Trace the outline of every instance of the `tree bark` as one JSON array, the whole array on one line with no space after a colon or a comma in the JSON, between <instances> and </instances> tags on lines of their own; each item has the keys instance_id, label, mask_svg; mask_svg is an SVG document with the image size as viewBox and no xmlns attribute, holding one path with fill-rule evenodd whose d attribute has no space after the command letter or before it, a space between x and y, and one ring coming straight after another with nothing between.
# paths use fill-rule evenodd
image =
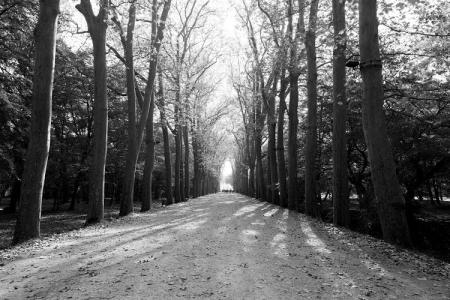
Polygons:
<instances>
[{"instance_id":1,"label":"tree bark","mask_svg":"<svg viewBox=\"0 0 450 300\"><path fill-rule=\"evenodd\" d=\"M291 210L297 210L297 188L298 184L297 175L297 143L298 121L298 103L299 99L298 90L298 79L299 75L294 73L289 73L290 89L289 112L288 135L288 203L288 208Z\"/></svg>"},{"instance_id":2,"label":"tree bark","mask_svg":"<svg viewBox=\"0 0 450 300\"><path fill-rule=\"evenodd\" d=\"M56 44L57 19L59 14L59 0L40 0L39 17L35 32L36 53L33 86L30 138L27 152L17 220L14 235L13 242L17 243L40 236L40 223L43 189L49 152L52 98Z\"/></svg>"},{"instance_id":3,"label":"tree bark","mask_svg":"<svg viewBox=\"0 0 450 300\"><path fill-rule=\"evenodd\" d=\"M264 117L262 113L262 102L261 104L262 99L257 99L255 104L256 116L255 115L256 121L256 126L254 132L255 138L254 138L256 157L256 169L257 191L257 198L267 202L267 192L265 184L264 171L262 161L262 132L264 124Z\"/></svg>"},{"instance_id":4,"label":"tree bark","mask_svg":"<svg viewBox=\"0 0 450 300\"><path fill-rule=\"evenodd\" d=\"M287 83L283 75L281 78L281 84L279 98L278 116L277 139L277 161L279 181L279 191L280 189L279 198L280 206L287 207L288 194L287 192L286 169L285 160L284 133L284 113L286 109L286 104L285 102Z\"/></svg>"},{"instance_id":5,"label":"tree bark","mask_svg":"<svg viewBox=\"0 0 450 300\"><path fill-rule=\"evenodd\" d=\"M153 117L155 102L154 92L151 98L148 120L147 118L146 137L145 141L146 143L146 150L144 171L143 178L142 198L142 202L141 211L144 212L150 210L152 205L152 175L154 167L155 152L154 149L154 130Z\"/></svg>"},{"instance_id":6,"label":"tree bark","mask_svg":"<svg viewBox=\"0 0 450 300\"><path fill-rule=\"evenodd\" d=\"M106 33L107 25L106 21L108 12L109 1L105 0L101 0L99 13L95 17L90 0L82 0L76 7L83 15L87 23L89 32L93 43L94 69L94 80L95 84L94 93L94 104L93 113L94 117L93 140L93 148L90 163L89 190L89 198L88 211L86 223L94 223L102 221L104 217L104 194L105 172L107 145L108 113L107 108L106 87Z\"/></svg>"},{"instance_id":7,"label":"tree bark","mask_svg":"<svg viewBox=\"0 0 450 300\"><path fill-rule=\"evenodd\" d=\"M190 182L189 163L189 137L188 133L189 131L188 126L186 123L183 127L184 150L184 194L186 198L189 198L190 190Z\"/></svg>"},{"instance_id":8,"label":"tree bark","mask_svg":"<svg viewBox=\"0 0 450 300\"><path fill-rule=\"evenodd\" d=\"M255 172L255 155L253 150L254 146L254 142L252 138L251 137L250 129L246 130L246 151L249 170L249 180L248 184L249 188L249 196L251 197L255 197L256 195ZM254 118L254 114L252 111L250 118L249 117L251 126L255 126Z\"/></svg>"},{"instance_id":9,"label":"tree bark","mask_svg":"<svg viewBox=\"0 0 450 300\"><path fill-rule=\"evenodd\" d=\"M180 192L180 201L184 202L185 200L184 176L184 162L183 143L184 145L183 138L183 127L180 123L179 128L179 156L180 160L179 167L179 172ZM180 117L182 116L182 112L180 109Z\"/></svg>"},{"instance_id":10,"label":"tree bark","mask_svg":"<svg viewBox=\"0 0 450 300\"><path fill-rule=\"evenodd\" d=\"M288 33L290 41L290 57L289 74L290 96L288 116L289 117L288 130L288 208L295 211L298 207L298 191L297 168L297 143L298 121L298 105L299 99L298 80L300 75L299 66L299 56L297 46L304 32L304 0L299 0L299 7L297 29L294 38L293 23L293 0L288 0Z\"/></svg>"},{"instance_id":11,"label":"tree bark","mask_svg":"<svg viewBox=\"0 0 450 300\"><path fill-rule=\"evenodd\" d=\"M179 123L179 109L176 104L175 109L175 171L174 169L175 174L174 178L175 182L175 192L174 190L175 203L178 203L182 201L181 196L181 180L180 176L181 164L181 155L182 151L181 138L182 133L180 124Z\"/></svg>"},{"instance_id":12,"label":"tree bark","mask_svg":"<svg viewBox=\"0 0 450 300\"><path fill-rule=\"evenodd\" d=\"M349 193L347 163L347 152L346 129L347 111L346 86L346 59L345 55L346 47L346 39L345 0L333 0L333 16L334 38L333 65L333 160L333 221L335 225L348 227L349 223Z\"/></svg>"},{"instance_id":13,"label":"tree bark","mask_svg":"<svg viewBox=\"0 0 450 300\"><path fill-rule=\"evenodd\" d=\"M278 172L276 152L276 129L275 106L275 97L277 89L277 76L274 80L271 94L268 98L267 122L268 130L268 147L269 169L270 171L268 175L270 178L270 201L275 204L279 204L279 193L276 186L278 182Z\"/></svg>"},{"instance_id":14,"label":"tree bark","mask_svg":"<svg viewBox=\"0 0 450 300\"><path fill-rule=\"evenodd\" d=\"M164 88L162 78L160 73L159 78L159 105L161 125L163 137L164 149L165 173L165 179L166 205L173 204L172 183L172 169L171 158L169 137L169 133L165 113L165 109Z\"/></svg>"},{"instance_id":15,"label":"tree bark","mask_svg":"<svg viewBox=\"0 0 450 300\"><path fill-rule=\"evenodd\" d=\"M132 211L133 207L135 179L136 165L138 159L139 151L137 147L136 114L136 95L135 76L133 50L133 34L135 23L136 13L135 4L131 2L129 12L129 19L127 29L126 41L123 42L124 46L126 69L127 92L128 102L128 145L125 170L124 176L123 191L121 202L121 211Z\"/></svg>"},{"instance_id":16,"label":"tree bark","mask_svg":"<svg viewBox=\"0 0 450 300\"><path fill-rule=\"evenodd\" d=\"M317 173L316 169L317 147L317 72L316 49L316 28L317 20L318 0L312 0L310 8L309 27L306 33L305 43L307 58L307 66L308 70L307 75L307 91L308 97L307 106L308 110L307 117L307 129L305 151L305 214L313 216L319 216L319 207L317 201Z\"/></svg>"},{"instance_id":17,"label":"tree bark","mask_svg":"<svg viewBox=\"0 0 450 300\"><path fill-rule=\"evenodd\" d=\"M391 146L387 134L383 103L384 94L382 83L382 68L379 50L377 12L377 0L359 0L359 22L360 26L359 33L360 53L361 61L360 65L363 84L363 124L365 139L367 144L373 185L376 198L378 211L384 239L390 242L410 246L411 240L406 215L405 203L397 176Z\"/></svg>"},{"instance_id":18,"label":"tree bark","mask_svg":"<svg viewBox=\"0 0 450 300\"><path fill-rule=\"evenodd\" d=\"M198 137L196 132L193 132L192 137L193 159L193 169L194 173L193 180L193 194L194 198L199 197L200 195L200 180L201 176L200 155L200 146L198 140L197 142Z\"/></svg>"}]
</instances>

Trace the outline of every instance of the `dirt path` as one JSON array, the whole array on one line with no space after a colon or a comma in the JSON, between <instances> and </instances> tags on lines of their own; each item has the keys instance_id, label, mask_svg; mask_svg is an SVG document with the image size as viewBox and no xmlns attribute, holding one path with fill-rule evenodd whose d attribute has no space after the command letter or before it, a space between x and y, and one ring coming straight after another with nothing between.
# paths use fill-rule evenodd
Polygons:
<instances>
[{"instance_id":1,"label":"dirt path","mask_svg":"<svg viewBox=\"0 0 450 300\"><path fill-rule=\"evenodd\" d=\"M304 216L236 194L217 194L196 199L149 213L133 215L101 226L91 227L1 252L0 275L0 299L172 299L176 298L249 299L450 299L449 265L420 255L396 249L381 242L308 219Z\"/></svg>"}]
</instances>

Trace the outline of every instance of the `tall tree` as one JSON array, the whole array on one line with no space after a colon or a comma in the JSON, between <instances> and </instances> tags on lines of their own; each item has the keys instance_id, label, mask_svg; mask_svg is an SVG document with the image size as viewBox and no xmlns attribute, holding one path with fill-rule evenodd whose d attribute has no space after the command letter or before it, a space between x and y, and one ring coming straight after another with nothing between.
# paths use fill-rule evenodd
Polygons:
<instances>
[{"instance_id":1,"label":"tall tree","mask_svg":"<svg viewBox=\"0 0 450 300\"><path fill-rule=\"evenodd\" d=\"M278 18L274 18L274 15L278 15L281 10L277 9L271 14L271 12L275 8L267 7L259 0L257 2L260 10L268 20L272 31L271 35L276 51L274 62L272 67L273 79L271 91L267 90L262 93L267 112L267 121L268 141L267 145L268 163L268 198L272 203L279 204L280 194L283 193L284 198L286 192L285 177L279 183L277 155L276 138L277 119L275 115L276 113L276 98L279 78L282 72L285 68L286 46L286 39L281 36L283 33L284 21L282 22L278 21ZM284 109L282 113L284 120Z\"/></svg>"},{"instance_id":2,"label":"tall tree","mask_svg":"<svg viewBox=\"0 0 450 300\"><path fill-rule=\"evenodd\" d=\"M171 158L169 137L169 133L166 115L165 105L165 98L163 80L161 71L159 70L158 82L159 88L158 95L158 106L160 113L160 120L163 137L164 154L165 168L165 187L166 205L173 204L172 179L172 167Z\"/></svg>"},{"instance_id":3,"label":"tall tree","mask_svg":"<svg viewBox=\"0 0 450 300\"><path fill-rule=\"evenodd\" d=\"M346 94L346 59L345 55L347 39L346 33L345 0L333 0L332 8L334 35L333 62L333 221L335 225L345 226L349 226L349 190L347 165L346 120L347 103Z\"/></svg>"},{"instance_id":4,"label":"tall tree","mask_svg":"<svg viewBox=\"0 0 450 300\"><path fill-rule=\"evenodd\" d=\"M305 29L304 20L304 7L305 5L304 0L298 0L299 9L298 16L298 20L295 33L294 30L293 18L294 14L294 0L288 0L288 8L287 12L288 18L288 23L287 27L289 42L289 55L290 59L288 68L289 74L290 97L288 114L289 118L288 129L288 208L292 210L297 209L298 186L297 173L297 143L298 121L298 106L299 98L298 81L300 74L299 60L300 56L298 49L299 43L304 34Z\"/></svg>"},{"instance_id":5,"label":"tall tree","mask_svg":"<svg viewBox=\"0 0 450 300\"><path fill-rule=\"evenodd\" d=\"M60 0L40 0L39 17L35 32L35 47L36 51L34 75L33 80L33 88L31 122L30 138L27 153L19 206L19 210L14 235L13 242L16 243L40 236L40 222L43 190L50 143L50 133L52 102L52 95L54 72L56 44L57 18L58 20Z\"/></svg>"},{"instance_id":6,"label":"tall tree","mask_svg":"<svg viewBox=\"0 0 450 300\"><path fill-rule=\"evenodd\" d=\"M83 15L86 21L93 45L95 90L94 91L94 124L93 135L94 133L92 155L90 163L89 192L89 201L87 218L86 223L92 223L100 222L104 217L104 191L108 125L108 104L106 94L107 85L106 82L106 35L109 4L109 0L101 0L98 15L94 14L90 0L80 0L80 2L76 7Z\"/></svg>"},{"instance_id":7,"label":"tall tree","mask_svg":"<svg viewBox=\"0 0 450 300\"><path fill-rule=\"evenodd\" d=\"M308 96L307 105L308 110L307 117L307 127L305 151L305 213L309 215L319 215L317 199L317 172L316 168L317 152L317 68L316 45L317 16L319 0L312 0L310 5L309 24L305 39L305 44L307 59L307 92Z\"/></svg>"},{"instance_id":8,"label":"tall tree","mask_svg":"<svg viewBox=\"0 0 450 300\"><path fill-rule=\"evenodd\" d=\"M265 177L264 174L262 153L264 121L263 101L262 96L259 96L259 92L264 88L260 86L262 83L258 81L255 85L254 100L253 105L256 122L255 121L256 126L254 128L254 136L256 163L256 188L256 197L264 201L268 201Z\"/></svg>"},{"instance_id":9,"label":"tall tree","mask_svg":"<svg viewBox=\"0 0 450 300\"><path fill-rule=\"evenodd\" d=\"M151 209L153 199L152 190L152 175L154 167L155 153L154 126L153 122L154 120L153 113L154 115L155 99L155 93L152 93L150 106L149 113L147 120L146 133L145 142L146 146L145 159L145 163L143 177L142 200L141 211L143 212L147 211Z\"/></svg>"},{"instance_id":10,"label":"tall tree","mask_svg":"<svg viewBox=\"0 0 450 300\"><path fill-rule=\"evenodd\" d=\"M175 129L174 133L175 141L175 150L174 189L174 198L176 204L182 201L182 181L181 173L182 163L182 142L181 117L181 111L180 113L181 105L181 78L180 69L181 65L179 49L179 45L177 42L176 63L176 68L177 70L175 76L175 102L174 113Z\"/></svg>"},{"instance_id":11,"label":"tall tree","mask_svg":"<svg viewBox=\"0 0 450 300\"><path fill-rule=\"evenodd\" d=\"M246 173L248 173L246 177L248 182L245 184L248 188L247 190L249 196L254 197L255 195L255 185L254 187L255 179L255 160L253 136L254 120L254 116L251 109L251 95L250 98L247 92L246 94L247 89L240 84L234 84L235 89L236 91L243 124L244 136L244 146L243 150L245 159L243 161L247 167Z\"/></svg>"},{"instance_id":12,"label":"tall tree","mask_svg":"<svg viewBox=\"0 0 450 300\"><path fill-rule=\"evenodd\" d=\"M190 154L189 139L189 126L187 118L188 113L189 115L188 108L188 103L186 103L185 108L185 116L184 123L182 127L183 131L184 156L184 194L186 198L189 198L190 194L190 174L189 170L190 162L189 164L190 158L189 159ZM187 99L186 102L188 101Z\"/></svg>"},{"instance_id":13,"label":"tall tree","mask_svg":"<svg viewBox=\"0 0 450 300\"><path fill-rule=\"evenodd\" d=\"M162 9L161 14L158 18L158 0L152 0L152 21L151 32L152 34L150 48L150 60L144 95L142 101L142 111L138 126L136 142L136 151L129 156L133 156L131 160L131 168L127 169L130 173L125 175L134 177L130 172L135 172L135 167L145 132L148 117L153 104L152 103L152 99L154 91L154 85L156 76L160 50L164 35L164 31L166 26L166 22L171 5L171 0L165 0ZM120 213L121 217L127 215L133 211L133 195L131 192L131 185L127 194L121 200ZM137 95L139 100L140 95L138 91Z\"/></svg>"},{"instance_id":14,"label":"tall tree","mask_svg":"<svg viewBox=\"0 0 450 300\"><path fill-rule=\"evenodd\" d=\"M286 91L288 83L285 77L286 72L284 68L283 69L280 82L279 102L278 111L277 134L277 161L279 181L279 202L281 207L287 207L288 203L287 181L286 178L286 171L284 139L284 120L286 108L286 104L285 100L286 96Z\"/></svg>"},{"instance_id":15,"label":"tall tree","mask_svg":"<svg viewBox=\"0 0 450 300\"><path fill-rule=\"evenodd\" d=\"M269 195L269 201L275 204L279 204L279 193L277 188L278 178L278 170L276 152L276 128L277 120L275 114L276 113L275 102L278 83L278 74L273 83L272 91L268 97L267 122L268 130L268 152L269 164L268 162L269 170L269 176L268 174L270 184Z\"/></svg>"},{"instance_id":16,"label":"tall tree","mask_svg":"<svg viewBox=\"0 0 450 300\"><path fill-rule=\"evenodd\" d=\"M136 165L139 153L137 137L136 120L137 119L136 112L137 98L135 80L134 55L133 51L134 45L134 32L136 20L136 5L134 0L130 4L128 15L128 22L126 32L126 36L118 19L115 17L111 18L115 24L119 32L121 41L124 51L124 58L123 60L126 66L126 81L128 104L128 146L126 158L125 170L121 203L132 203L134 195L135 177ZM152 17L156 15L154 11ZM155 25L151 28L154 29Z\"/></svg>"},{"instance_id":17,"label":"tall tree","mask_svg":"<svg viewBox=\"0 0 450 300\"><path fill-rule=\"evenodd\" d=\"M382 65L380 57L378 35L377 0L359 0L359 26L360 67L363 83L363 122L364 134L368 149L372 180L377 203L378 211L384 239L391 242L406 245L411 245L410 234L406 216L405 203L397 176L391 146L387 134L385 117L383 107L384 96L382 76Z\"/></svg>"}]
</instances>

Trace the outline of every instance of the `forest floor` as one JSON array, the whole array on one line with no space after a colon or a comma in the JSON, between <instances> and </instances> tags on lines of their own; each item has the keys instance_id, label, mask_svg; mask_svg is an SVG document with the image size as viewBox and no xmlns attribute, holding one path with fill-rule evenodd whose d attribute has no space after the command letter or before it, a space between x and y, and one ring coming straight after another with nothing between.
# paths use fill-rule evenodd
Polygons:
<instances>
[{"instance_id":1,"label":"forest floor","mask_svg":"<svg viewBox=\"0 0 450 300\"><path fill-rule=\"evenodd\" d=\"M237 194L220 193L197 198L187 202L107 221L103 224L51 235L44 238L0 251L0 299L183 299L187 298L238 299L450 299L450 264L408 250L400 249L376 239L329 225L290 211Z\"/></svg>"}]
</instances>

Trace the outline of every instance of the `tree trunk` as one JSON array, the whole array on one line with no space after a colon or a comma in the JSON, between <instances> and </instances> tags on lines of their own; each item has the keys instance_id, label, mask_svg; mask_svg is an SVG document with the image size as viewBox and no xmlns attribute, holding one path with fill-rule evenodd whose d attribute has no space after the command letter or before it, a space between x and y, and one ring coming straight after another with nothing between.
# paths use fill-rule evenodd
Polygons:
<instances>
[{"instance_id":1,"label":"tree trunk","mask_svg":"<svg viewBox=\"0 0 450 300\"><path fill-rule=\"evenodd\" d=\"M188 126L186 123L183 127L184 150L184 194L187 200L189 198L190 190L190 180L189 175L190 177L189 170L189 141L188 130Z\"/></svg>"},{"instance_id":2,"label":"tree trunk","mask_svg":"<svg viewBox=\"0 0 450 300\"><path fill-rule=\"evenodd\" d=\"M192 138L193 158L193 169L194 173L193 180L193 197L195 198L200 196L200 169L201 171L200 164L200 151L196 135L196 133L193 133Z\"/></svg>"},{"instance_id":3,"label":"tree trunk","mask_svg":"<svg viewBox=\"0 0 450 300\"><path fill-rule=\"evenodd\" d=\"M123 191L120 211L125 212L133 212L134 191L136 166L139 153L137 138L136 123L136 93L134 68L133 45L133 35L135 20L135 7L134 3L130 3L129 16L126 41L124 47L125 52L126 74L126 80L128 103L128 145L123 186Z\"/></svg>"},{"instance_id":4,"label":"tree trunk","mask_svg":"<svg viewBox=\"0 0 450 300\"><path fill-rule=\"evenodd\" d=\"M120 212L133 212L134 188L134 184L136 173L136 165L139 155L136 127L136 90L134 74L133 42L133 34L136 15L136 9L134 3L130 3L130 7L126 41L124 45L126 69L128 105L128 149L125 167L122 198L120 202Z\"/></svg>"},{"instance_id":5,"label":"tree trunk","mask_svg":"<svg viewBox=\"0 0 450 300\"><path fill-rule=\"evenodd\" d=\"M146 142L146 150L144 171L143 178L142 198L142 202L141 211L144 212L150 210L152 205L152 175L154 167L154 161L155 157L154 152L154 135L153 128L154 130L153 119L154 108L155 104L154 93L152 94L148 118L147 120L146 135L145 144Z\"/></svg>"},{"instance_id":6,"label":"tree trunk","mask_svg":"<svg viewBox=\"0 0 450 300\"><path fill-rule=\"evenodd\" d=\"M291 210L297 210L297 188L298 184L297 177L297 142L298 120L298 103L299 99L298 88L298 79L299 75L291 72L289 75L290 85L289 115L288 131L288 201L288 208Z\"/></svg>"},{"instance_id":7,"label":"tree trunk","mask_svg":"<svg viewBox=\"0 0 450 300\"><path fill-rule=\"evenodd\" d=\"M333 17L334 35L333 68L333 195L333 221L335 225L348 227L349 223L349 192L347 166L346 120L347 103L346 96L346 69L345 71L346 59L345 55L346 47L346 38L345 0L333 0Z\"/></svg>"},{"instance_id":8,"label":"tree trunk","mask_svg":"<svg viewBox=\"0 0 450 300\"><path fill-rule=\"evenodd\" d=\"M307 129L305 151L305 214L313 216L317 216L320 214L317 199L317 181L316 161L317 155L317 72L316 49L316 45L315 41L316 37L316 28L318 4L319 0L312 0L311 3L309 25L308 31L306 33L305 44L307 56L307 66L308 70L307 75L307 91L308 97L307 106L308 110L307 117Z\"/></svg>"},{"instance_id":9,"label":"tree trunk","mask_svg":"<svg viewBox=\"0 0 450 300\"><path fill-rule=\"evenodd\" d=\"M174 193L175 199L175 203L179 203L181 200L181 186L180 181L181 181L180 177L181 163L181 155L182 151L181 146L182 148L181 141L181 134L182 134L180 126L178 123L179 115L179 110L176 106L175 110L175 114L176 118L175 123L176 123L175 128L176 132L175 133L175 171L174 169L175 174L174 178L175 182L175 189Z\"/></svg>"},{"instance_id":10,"label":"tree trunk","mask_svg":"<svg viewBox=\"0 0 450 300\"><path fill-rule=\"evenodd\" d=\"M172 173L171 156L170 149L169 134L167 126L165 123L165 120L163 116L161 116L161 119L164 120L164 124L162 124L162 129L164 145L165 170L165 176L166 182L165 186L166 198L166 205L168 205L173 204L172 185L171 181L172 179Z\"/></svg>"},{"instance_id":11,"label":"tree trunk","mask_svg":"<svg viewBox=\"0 0 450 300\"><path fill-rule=\"evenodd\" d=\"M94 120L93 156L91 159L91 168L89 192L89 206L88 210L87 223L98 222L103 219L104 211L104 193L105 171L107 147L107 140L108 118L106 91L106 53L105 49L106 29L106 25L101 24L96 31L97 33L92 35L94 48L94 74L95 80Z\"/></svg>"},{"instance_id":12,"label":"tree trunk","mask_svg":"<svg viewBox=\"0 0 450 300\"><path fill-rule=\"evenodd\" d=\"M289 85L290 83L290 96L288 116L289 117L288 130L288 208L295 211L298 207L298 191L297 168L297 143L298 121L298 105L299 99L298 80L300 75L299 66L299 55L297 46L304 32L304 0L299 0L299 5L297 29L296 33L294 35L293 26L293 17L294 13L293 6L293 0L289 0L287 13L288 19L288 31L290 46Z\"/></svg>"},{"instance_id":13,"label":"tree trunk","mask_svg":"<svg viewBox=\"0 0 450 300\"><path fill-rule=\"evenodd\" d=\"M281 207L287 207L287 193L286 170L284 149L284 113L286 109L286 105L285 100L287 84L284 78L284 71L281 77L281 84L279 98L278 116L277 139L277 161L279 181L279 198L280 196L279 202Z\"/></svg>"},{"instance_id":14,"label":"tree trunk","mask_svg":"<svg viewBox=\"0 0 450 300\"><path fill-rule=\"evenodd\" d=\"M383 105L383 89L381 61L380 57L378 39L377 0L359 0L359 21L360 25L359 36L361 62L360 66L363 83L363 128L368 150L371 173L377 203L378 211L384 239L390 242L406 245L411 245L410 234L406 218L405 203L397 176L391 146L387 134Z\"/></svg>"},{"instance_id":15,"label":"tree trunk","mask_svg":"<svg viewBox=\"0 0 450 300\"><path fill-rule=\"evenodd\" d=\"M254 131L255 136L254 140L255 144L256 160L256 168L257 190L257 198L267 202L266 188L265 184L264 171L262 161L262 132L264 124L264 117L262 114L262 102L261 104L262 99L257 99L256 108L256 127Z\"/></svg>"},{"instance_id":16,"label":"tree trunk","mask_svg":"<svg viewBox=\"0 0 450 300\"><path fill-rule=\"evenodd\" d=\"M249 189L249 196L251 197L255 197L256 195L255 178L255 169L254 162L251 167L249 169L249 183L248 181Z\"/></svg>"},{"instance_id":17,"label":"tree trunk","mask_svg":"<svg viewBox=\"0 0 450 300\"><path fill-rule=\"evenodd\" d=\"M184 178L184 168L183 143L184 145L183 138L183 127L181 124L179 127L179 156L180 160L179 167L179 172L180 192L180 201L184 202L185 200Z\"/></svg>"},{"instance_id":18,"label":"tree trunk","mask_svg":"<svg viewBox=\"0 0 450 300\"><path fill-rule=\"evenodd\" d=\"M249 171L249 180L248 184L249 188L249 196L251 197L255 197L256 193L255 178L255 161L254 154L252 150L252 144L249 130L246 130L246 151L248 163ZM254 119L253 116L249 119L252 121Z\"/></svg>"},{"instance_id":19,"label":"tree trunk","mask_svg":"<svg viewBox=\"0 0 450 300\"><path fill-rule=\"evenodd\" d=\"M257 186L257 192L256 197L261 200L266 201L266 191L265 186L264 171L262 163L262 153L261 149L262 145L262 138L259 133L255 138L256 160L256 179L257 183L256 188Z\"/></svg>"},{"instance_id":20,"label":"tree trunk","mask_svg":"<svg viewBox=\"0 0 450 300\"><path fill-rule=\"evenodd\" d=\"M104 194L105 172L107 145L108 113L107 108L106 87L106 33L107 25L106 21L107 17L109 1L105 0L101 0L99 14L95 16L89 0L82 0L76 7L84 16L86 20L93 45L94 67L94 80L95 84L94 95L94 104L93 113L94 117L93 140L93 148L90 163L89 190L89 200L87 218L86 223L93 223L100 222L104 217Z\"/></svg>"},{"instance_id":21,"label":"tree trunk","mask_svg":"<svg viewBox=\"0 0 450 300\"><path fill-rule=\"evenodd\" d=\"M271 203L279 204L279 193L276 186L278 182L278 172L276 152L276 129L275 106L275 97L277 89L277 81L279 80L274 80L273 85L272 92L268 100L267 120L268 132L268 157L270 174L267 175L270 176L270 199Z\"/></svg>"},{"instance_id":22,"label":"tree trunk","mask_svg":"<svg viewBox=\"0 0 450 300\"><path fill-rule=\"evenodd\" d=\"M52 94L54 73L56 42L57 20L59 12L59 0L41 0L40 4L39 17L35 32L36 53L34 73L30 137L26 158L18 215L14 235L13 242L17 243L40 236L40 223L43 189L47 164L50 142L51 109L52 105Z\"/></svg>"},{"instance_id":23,"label":"tree trunk","mask_svg":"<svg viewBox=\"0 0 450 300\"><path fill-rule=\"evenodd\" d=\"M170 148L169 135L168 127L165 112L165 98L163 81L161 72L159 70L158 82L159 86L158 101L159 102L160 118L164 147L165 174L165 185L166 201L166 205L173 204L172 183L171 184L172 176L172 169Z\"/></svg>"}]
</instances>

